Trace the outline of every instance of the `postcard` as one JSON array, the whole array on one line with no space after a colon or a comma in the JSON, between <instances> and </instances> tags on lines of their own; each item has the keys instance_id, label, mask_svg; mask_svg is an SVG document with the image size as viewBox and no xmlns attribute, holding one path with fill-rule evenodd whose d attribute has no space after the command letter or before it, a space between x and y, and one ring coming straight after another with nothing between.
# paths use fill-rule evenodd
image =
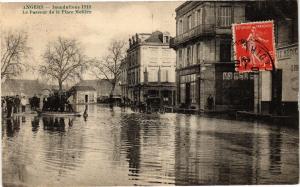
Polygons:
<instances>
[{"instance_id":1,"label":"postcard","mask_svg":"<svg viewBox=\"0 0 300 187\"><path fill-rule=\"evenodd\" d=\"M115 186L254 185L299 184L299 123L298 98L299 92L298 17L298 4L296 0L284 1L259 0L255 1L217 1L200 0L196 1L134 1L64 2L3 2L0 7L1 41L1 106L2 140L2 186Z\"/></svg>"}]
</instances>

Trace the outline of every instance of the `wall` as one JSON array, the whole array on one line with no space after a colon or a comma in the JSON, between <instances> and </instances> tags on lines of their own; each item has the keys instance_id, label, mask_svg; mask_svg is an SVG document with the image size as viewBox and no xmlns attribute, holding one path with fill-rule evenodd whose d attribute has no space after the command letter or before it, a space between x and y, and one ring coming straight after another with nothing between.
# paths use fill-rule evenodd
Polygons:
<instances>
[{"instance_id":1,"label":"wall","mask_svg":"<svg viewBox=\"0 0 300 187\"><path fill-rule=\"evenodd\" d=\"M278 48L277 51L277 67L278 69L282 69L282 101L285 102L297 102L298 100L299 80L299 75L298 48L298 44L294 44L296 45L290 45L282 48Z\"/></svg>"},{"instance_id":2,"label":"wall","mask_svg":"<svg viewBox=\"0 0 300 187\"><path fill-rule=\"evenodd\" d=\"M147 68L148 76L148 82L157 82L158 80L159 74L159 67L160 69L161 75L160 73L161 82L165 82L166 81L165 77L164 72L168 71L168 82L175 82L175 70L176 54L174 50L165 45L163 46L147 45L145 45L141 46L141 56L139 73L140 75L140 82L145 84L145 80L144 73Z\"/></svg>"},{"instance_id":3,"label":"wall","mask_svg":"<svg viewBox=\"0 0 300 187\"><path fill-rule=\"evenodd\" d=\"M96 103L96 92L94 91L77 91L76 94L76 98L75 96L76 100L75 103L80 104L86 103L85 102L85 95L88 95L88 99L89 99L88 103Z\"/></svg>"}]
</instances>

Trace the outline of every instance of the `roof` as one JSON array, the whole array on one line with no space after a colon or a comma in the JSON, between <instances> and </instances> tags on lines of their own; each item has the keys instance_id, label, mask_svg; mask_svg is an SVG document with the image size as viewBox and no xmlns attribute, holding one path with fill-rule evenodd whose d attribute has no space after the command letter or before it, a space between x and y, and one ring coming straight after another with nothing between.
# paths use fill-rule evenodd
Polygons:
<instances>
[{"instance_id":1,"label":"roof","mask_svg":"<svg viewBox=\"0 0 300 187\"><path fill-rule=\"evenodd\" d=\"M71 87L77 91L96 91L96 89L92 86L88 86L79 85Z\"/></svg>"},{"instance_id":2,"label":"roof","mask_svg":"<svg viewBox=\"0 0 300 187\"><path fill-rule=\"evenodd\" d=\"M163 33L159 31L156 31L152 33L149 38L146 39L145 42L161 43L163 43L163 42L159 36L159 35L163 34Z\"/></svg>"},{"instance_id":3,"label":"roof","mask_svg":"<svg viewBox=\"0 0 300 187\"><path fill-rule=\"evenodd\" d=\"M74 86L70 89L72 89L76 91L96 91L96 89L94 87L90 86Z\"/></svg>"},{"instance_id":4,"label":"roof","mask_svg":"<svg viewBox=\"0 0 300 187\"><path fill-rule=\"evenodd\" d=\"M82 80L74 86L87 86L92 87L97 91L98 95L98 96L105 95L109 95L111 90L112 85L111 84L107 79L95 79L91 80ZM117 84L116 84L114 92L114 95L119 95L121 93L121 89L119 85Z\"/></svg>"},{"instance_id":5,"label":"roof","mask_svg":"<svg viewBox=\"0 0 300 187\"><path fill-rule=\"evenodd\" d=\"M4 81L6 82L1 83L1 95L5 96L6 95L20 94L31 95L37 94L41 93L43 89L47 87L48 86L43 84L37 80L12 79L8 79Z\"/></svg>"}]
</instances>

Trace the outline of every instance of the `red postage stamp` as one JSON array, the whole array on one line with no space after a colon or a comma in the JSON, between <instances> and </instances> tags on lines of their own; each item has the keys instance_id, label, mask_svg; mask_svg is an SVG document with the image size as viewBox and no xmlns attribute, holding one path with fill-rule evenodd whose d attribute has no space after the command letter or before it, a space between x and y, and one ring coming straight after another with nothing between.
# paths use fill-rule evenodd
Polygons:
<instances>
[{"instance_id":1,"label":"red postage stamp","mask_svg":"<svg viewBox=\"0 0 300 187\"><path fill-rule=\"evenodd\" d=\"M273 21L268 21L264 22L257 22L237 24L233 24L232 28L233 34L233 39L234 49L235 55L236 71L241 72L264 71L270 71L274 68L275 64L276 50L275 52L274 30L274 26Z\"/></svg>"}]
</instances>

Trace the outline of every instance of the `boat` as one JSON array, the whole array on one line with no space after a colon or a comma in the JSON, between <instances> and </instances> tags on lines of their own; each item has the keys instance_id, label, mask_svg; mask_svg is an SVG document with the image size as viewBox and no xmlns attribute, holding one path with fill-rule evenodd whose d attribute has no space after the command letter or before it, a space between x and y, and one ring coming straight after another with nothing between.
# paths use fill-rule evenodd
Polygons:
<instances>
[{"instance_id":1,"label":"boat","mask_svg":"<svg viewBox=\"0 0 300 187\"><path fill-rule=\"evenodd\" d=\"M40 116L54 116L58 117L73 116L80 117L82 114L79 112L62 112L46 111L37 111Z\"/></svg>"}]
</instances>

